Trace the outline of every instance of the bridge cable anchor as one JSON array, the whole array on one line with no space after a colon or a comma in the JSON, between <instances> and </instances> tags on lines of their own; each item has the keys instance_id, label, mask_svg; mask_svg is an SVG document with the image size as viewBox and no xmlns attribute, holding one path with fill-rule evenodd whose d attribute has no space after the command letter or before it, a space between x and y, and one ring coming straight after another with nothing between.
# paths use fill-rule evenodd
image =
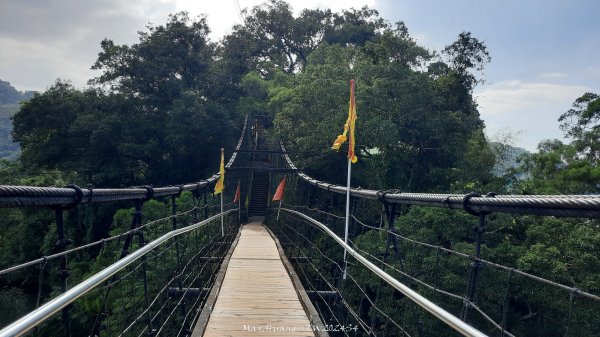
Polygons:
<instances>
[{"instance_id":1,"label":"bridge cable anchor","mask_svg":"<svg viewBox=\"0 0 600 337\"><path fill-rule=\"evenodd\" d=\"M141 198L140 202L143 204L144 203L150 200L154 197L154 189L152 185L144 185L138 187L141 188L146 189L147 193L145 197Z\"/></svg>"},{"instance_id":2,"label":"bridge cable anchor","mask_svg":"<svg viewBox=\"0 0 600 337\"><path fill-rule=\"evenodd\" d=\"M474 226L473 229L476 235L475 240L475 254L471 256L472 261L469 273L469 280L463 303L463 307L461 311L460 318L464 321L466 320L468 312L475 299L479 269L482 269L483 265L480 261L481 253L481 246L486 229L485 225L487 215L492 213L488 211L474 211L469 204L471 198L476 197L482 197L481 194L474 192L470 192L463 197L462 204L464 210L470 214L479 217L478 225ZM498 195L494 192L488 192L485 196L485 198L492 198Z\"/></svg>"},{"instance_id":3,"label":"bridge cable anchor","mask_svg":"<svg viewBox=\"0 0 600 337\"><path fill-rule=\"evenodd\" d=\"M83 192L81 188L74 184L70 184L64 187L67 188L75 189L76 196L75 200L69 204L61 205L53 207L55 213L55 217L57 229L57 239L56 246L60 252L64 252L67 246L73 242L65 237L64 218L64 211L75 208L82 202L83 196ZM61 292L64 293L67 291L67 279L70 275L67 265L67 259L66 255L60 256L60 262L59 271L57 272L57 276L61 281ZM64 327L64 332L67 337L71 335L70 313L71 305L70 305L62 309L62 319Z\"/></svg>"}]
</instances>

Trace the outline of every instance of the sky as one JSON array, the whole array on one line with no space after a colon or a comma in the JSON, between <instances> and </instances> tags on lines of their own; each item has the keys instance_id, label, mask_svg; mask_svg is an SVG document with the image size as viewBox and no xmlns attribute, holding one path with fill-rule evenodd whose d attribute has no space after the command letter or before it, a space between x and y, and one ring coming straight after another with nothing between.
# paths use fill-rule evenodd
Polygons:
<instances>
[{"instance_id":1,"label":"sky","mask_svg":"<svg viewBox=\"0 0 600 337\"><path fill-rule=\"evenodd\" d=\"M534 152L537 145L543 139L562 139L563 134L559 128L558 117L570 108L573 101L587 91L600 93L600 0L568 0L455 0L451 1L415 0L288 0L297 14L304 8L331 8L334 12L346 8L368 6L378 10L381 16L390 22L404 21L413 37L425 48L439 51L456 40L459 33L467 31L486 44L492 59L482 74L486 83L475 88L475 95L482 118L486 125L486 134L492 139L510 139L513 144ZM107 37L120 44L132 44L138 41L137 31L144 31L147 24L163 24L169 14L186 10L193 16L205 13L212 31L211 38L216 42L242 19L237 8L250 8L262 2L258 0L223 0L217 1L183 0L0 0L0 79L8 81L19 90L45 90L59 78L71 81L76 87L84 88L88 79L99 75L90 69L100 50L100 41Z\"/></svg>"}]
</instances>

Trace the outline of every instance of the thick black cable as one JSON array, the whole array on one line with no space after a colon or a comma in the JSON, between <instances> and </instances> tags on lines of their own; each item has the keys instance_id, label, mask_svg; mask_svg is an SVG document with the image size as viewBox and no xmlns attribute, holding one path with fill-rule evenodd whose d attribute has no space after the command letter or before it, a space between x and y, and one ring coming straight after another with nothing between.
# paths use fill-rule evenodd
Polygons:
<instances>
[{"instance_id":1,"label":"thick black cable","mask_svg":"<svg viewBox=\"0 0 600 337\"><path fill-rule=\"evenodd\" d=\"M570 217L600 218L600 196L594 195L498 195L494 198L476 197L470 197L467 204L470 209L476 212L489 212L510 213ZM406 193L389 193L384 196L385 201L391 203L460 209L464 209L463 202L465 195L457 194ZM301 172L296 172L297 176L312 186L331 192L341 194L346 194L346 187L333 184L315 179ZM352 188L350 192L352 197L362 199L379 200L380 191L360 188ZM283 154L288 166L293 169L297 169L287 154ZM285 148L281 142L281 148L285 153Z\"/></svg>"}]
</instances>

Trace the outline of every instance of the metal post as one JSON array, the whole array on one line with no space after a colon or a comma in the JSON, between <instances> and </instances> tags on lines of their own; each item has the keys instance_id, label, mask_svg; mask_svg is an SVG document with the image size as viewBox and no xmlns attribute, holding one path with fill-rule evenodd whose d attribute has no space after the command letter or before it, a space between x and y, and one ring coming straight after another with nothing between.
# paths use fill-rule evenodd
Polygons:
<instances>
[{"instance_id":1,"label":"metal post","mask_svg":"<svg viewBox=\"0 0 600 337\"><path fill-rule=\"evenodd\" d=\"M175 247L176 245L176 250L177 266L176 270L179 290L181 291L183 286L182 285L181 275L179 275L181 272L181 260L179 242L179 238L176 238ZM177 229L177 205L176 201L177 195L171 196L172 212L172 229L175 230ZM182 313L182 317L185 317L185 302L186 301L182 300L181 305Z\"/></svg>"},{"instance_id":2,"label":"metal post","mask_svg":"<svg viewBox=\"0 0 600 337\"><path fill-rule=\"evenodd\" d=\"M404 270L403 265L399 250L398 243L396 235L397 231L395 225L395 218L401 214L396 208L398 204L393 204L386 201L386 194L391 193L399 193L399 190L388 190L386 191L378 191L376 195L379 201L383 204L387 222L388 222L388 232L386 245L386 249L383 257L383 261L386 262L387 258L390 254L390 247L392 247L397 258L400 258L401 269ZM385 265L383 268L385 269Z\"/></svg>"},{"instance_id":3,"label":"metal post","mask_svg":"<svg viewBox=\"0 0 600 337\"><path fill-rule=\"evenodd\" d=\"M391 245L397 258L399 256L399 250L398 246L397 237L394 235L396 232L395 222L396 216L400 214L396 211L396 204L389 204L385 203L385 211L387 216L388 226L388 235L387 239L386 250L384 254L384 262L386 262L387 258L390 254L389 250ZM385 271L385 265L384 267Z\"/></svg>"},{"instance_id":4,"label":"metal post","mask_svg":"<svg viewBox=\"0 0 600 337\"><path fill-rule=\"evenodd\" d=\"M208 219L208 210L207 193L206 187L203 194L204 210L204 220Z\"/></svg>"},{"instance_id":5,"label":"metal post","mask_svg":"<svg viewBox=\"0 0 600 337\"><path fill-rule=\"evenodd\" d=\"M475 192L471 192L464 196L462 204L465 211L473 215L478 216L479 219L478 224L474 229L476 233L475 244L475 259L471 264L471 269L469 275L469 279L463 307L460 316L461 320L466 321L468 312L472 302L475 300L477 282L479 271L483 266L479 259L481 256L481 245L483 241L483 237L486 229L485 226L486 217L490 212L477 212L471 209L469 205L469 199L473 197L481 197L481 195ZM493 197L497 194L494 192L490 192L485 195L485 197Z\"/></svg>"},{"instance_id":6,"label":"metal post","mask_svg":"<svg viewBox=\"0 0 600 337\"><path fill-rule=\"evenodd\" d=\"M222 191L220 194L220 200L221 208L220 206L221 216L221 232L223 238L224 236L224 214L223 216L224 209L224 205L223 196L224 192Z\"/></svg>"},{"instance_id":7,"label":"metal post","mask_svg":"<svg viewBox=\"0 0 600 337\"><path fill-rule=\"evenodd\" d=\"M475 227L476 235L475 254L476 260L471 263L471 270L469 274L469 281L467 290L466 295L467 301L463 307L461 314L461 320L466 321L467 316L470 305L469 302L473 302L475 299L476 290L478 275L479 270L482 268L482 263L478 260L481 255L481 245L483 237L485 230L485 222L486 214L480 214L479 219L478 226Z\"/></svg>"},{"instance_id":8,"label":"metal post","mask_svg":"<svg viewBox=\"0 0 600 337\"><path fill-rule=\"evenodd\" d=\"M344 236L344 240L347 245L348 239L349 217L350 206L351 176L351 165L352 163L350 158L348 159L347 178L346 203L345 225ZM347 249L344 249L344 262L343 279L346 279L347 269Z\"/></svg>"},{"instance_id":9,"label":"metal post","mask_svg":"<svg viewBox=\"0 0 600 337\"><path fill-rule=\"evenodd\" d=\"M70 240L65 239L64 222L64 212L63 208L59 207L55 209L55 215L57 227L57 237L58 239L56 245L59 251L59 252L63 252L70 242ZM67 259L66 255L60 256L60 269L58 273L58 276L61 281L61 292L65 293L68 289L67 279L69 275L69 272L67 268ZM64 335L67 337L71 337L71 329L69 313L70 311L70 307L65 307L62 311L62 317L64 328Z\"/></svg>"},{"instance_id":10,"label":"metal post","mask_svg":"<svg viewBox=\"0 0 600 337\"><path fill-rule=\"evenodd\" d=\"M141 256L142 266L143 279L144 293L144 300L145 308L149 308L149 296L148 291L146 255ZM136 199L134 202L135 211L134 216L134 222L136 228L142 225L142 207L143 203L141 199ZM148 310L146 314L146 322L148 329L148 336L152 336L154 333L152 326L150 310ZM143 229L139 229L137 233L138 237L138 241L140 248L145 246L145 242Z\"/></svg>"},{"instance_id":11,"label":"metal post","mask_svg":"<svg viewBox=\"0 0 600 337\"><path fill-rule=\"evenodd\" d=\"M384 206L388 224L387 239L385 253L384 251L382 270L385 271L386 267L387 258L390 254L390 245L393 249L396 257L399 257L399 252L398 248L397 239L394 234L396 233L395 222L396 216L401 215L396 210L396 204L391 204L385 201L385 196L386 192L377 193L377 195L381 203L382 202ZM374 302L376 303L378 301L381 287L384 281L382 279L378 284ZM377 322L375 314L371 320L370 329L373 330ZM400 258L401 270L403 270L403 264ZM387 321L386 324L387 327Z\"/></svg>"}]
</instances>

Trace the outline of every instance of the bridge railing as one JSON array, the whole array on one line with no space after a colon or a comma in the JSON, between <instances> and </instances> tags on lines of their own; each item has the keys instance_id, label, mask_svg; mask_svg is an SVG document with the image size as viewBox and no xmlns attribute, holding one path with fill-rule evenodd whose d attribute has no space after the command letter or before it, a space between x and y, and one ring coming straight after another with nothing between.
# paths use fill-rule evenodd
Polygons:
<instances>
[{"instance_id":1,"label":"bridge railing","mask_svg":"<svg viewBox=\"0 0 600 337\"><path fill-rule=\"evenodd\" d=\"M218 199L209 196L215 179L208 179L200 183L166 188L99 189L89 190L90 199L85 204L67 211L68 189L3 186L4 190L14 191L21 196L18 201L11 200L9 207L25 206L48 206L54 210L57 241L55 248L39 258L12 265L0 270L0 329L20 317L25 317L0 332L0 336L20 335L26 331L33 336L85 336L108 335L113 336L146 334L187 336L213 283L219 264L237 231L241 210L231 211L239 205L226 204L227 214L224 223L225 236L221 238L221 226ZM132 197L134 208L116 211L109 235L91 242L76 235L87 222L81 218L95 203L127 200ZM121 265L111 277L100 279L92 274L109 266ZM47 219L46 211L32 208L29 213ZM226 186L227 200L233 195L234 186ZM57 310L61 311L61 315L53 315ZM78 244L73 247L70 238ZM188 192L189 186L193 186L192 193ZM125 265L123 261L132 261Z\"/></svg>"},{"instance_id":2,"label":"bridge railing","mask_svg":"<svg viewBox=\"0 0 600 337\"><path fill-rule=\"evenodd\" d=\"M139 240L137 249L96 273L85 277L83 281L1 330L0 336L20 336L35 328L32 335L49 336L66 334L95 336L100 334L114 336L171 335L183 336L188 334L213 283L221 260L225 255L237 231L238 221L230 215L237 209L231 209L222 214L218 213L205 220L197 222L191 217L179 215L181 227L168 232L149 242L144 241L144 227L148 228L151 223L138 227L133 231ZM62 310L70 310L69 326L60 321L55 314ZM119 254L105 246L97 261ZM225 236L221 235L221 216L226 216Z\"/></svg>"},{"instance_id":3,"label":"bridge railing","mask_svg":"<svg viewBox=\"0 0 600 337\"><path fill-rule=\"evenodd\" d=\"M563 272L547 270L554 261L539 260L539 255L529 255L522 245L511 251L510 240L525 240L514 236L520 227L543 223L554 229L572 226L578 229L586 229L592 236L599 224L600 198L596 196L486 196L449 194L402 193L392 190L382 191L352 189L350 245L357 252L404 284L489 336L534 335L538 332L545 336L566 336L593 335L600 332L600 318L594 315L600 308L600 298L594 289L593 277L583 278ZM344 250L302 217L282 211L279 223L272 215L273 230L288 247L287 254L299 274L328 323L349 322L356 325L366 334L384 336L392 332L401 335L449 335L447 326L428 314L392 287L382 285L381 280L349 257L346 280L342 276ZM314 179L300 172L289 177L284 206L302 213L324 224L342 238L344 227L345 188ZM598 268L598 252L587 252L583 246L582 253L589 258L590 268ZM285 156L291 168L295 168L290 159ZM554 216L569 217L558 220Z\"/></svg>"},{"instance_id":4,"label":"bridge railing","mask_svg":"<svg viewBox=\"0 0 600 337\"><path fill-rule=\"evenodd\" d=\"M54 234L57 240L55 244L34 242L26 252L28 257L24 260L17 255L11 265L0 266L0 328L25 315L30 319L20 322L18 332L37 327L28 333L38 336L73 336L163 334L182 336L189 334L189 329L212 284L220 259L224 255L242 215L241 208L233 215L230 209L239 205L226 204L227 215L224 222L225 236L221 237L221 221L213 221L220 207L218 199L210 194L219 174L206 179L182 185L161 187L143 186L124 188L81 188L75 185L63 187L0 186L0 208L19 208L13 212L4 213L25 220L39 218L39 228L26 229L31 233L46 240ZM115 274L99 283L90 281L95 273L108 266L112 267L124 261L133 262L115 270ZM245 178L234 172L229 175L225 188L226 200L231 200L236 187L233 181ZM86 295L74 303L65 297L75 289L80 289L82 285L92 285L75 297ZM47 304L56 305L56 300L65 305L60 305L62 315L48 316ZM232 169L241 162L234 151L226 165L226 170ZM247 123L246 118L235 152L243 148ZM31 247L41 246L39 257ZM97 223L97 214L103 219L110 223ZM12 237L1 237L2 242L17 239ZM4 331L0 335L13 336L13 332ZM54 213L54 222L49 215L48 208ZM13 246L18 248L28 244L24 242ZM166 326L177 331L164 332ZM162 240L160 244L151 244L157 240Z\"/></svg>"}]
</instances>

